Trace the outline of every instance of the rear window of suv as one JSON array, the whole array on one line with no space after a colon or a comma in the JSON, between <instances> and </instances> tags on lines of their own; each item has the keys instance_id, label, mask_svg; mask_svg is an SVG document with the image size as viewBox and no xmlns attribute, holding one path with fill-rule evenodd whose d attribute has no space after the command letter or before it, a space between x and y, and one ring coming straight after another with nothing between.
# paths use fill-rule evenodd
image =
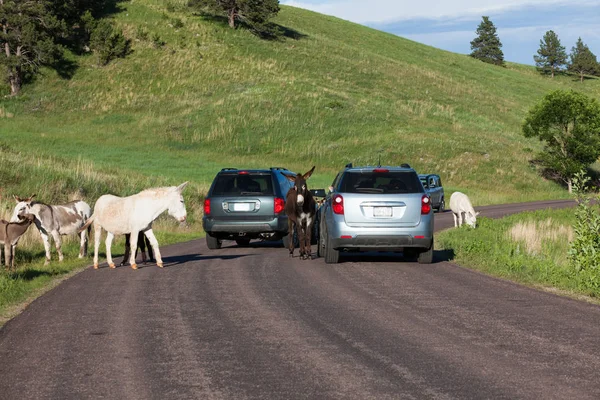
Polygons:
<instances>
[{"instance_id":1,"label":"rear window of suv","mask_svg":"<svg viewBox=\"0 0 600 400\"><path fill-rule=\"evenodd\" d=\"M376 193L389 194L412 193L423 193L423 188L417 174L412 171L367 172L353 172L351 171L344 174L340 186L340 191L344 193Z\"/></svg>"},{"instance_id":2,"label":"rear window of suv","mask_svg":"<svg viewBox=\"0 0 600 400\"><path fill-rule=\"evenodd\" d=\"M265 195L269 196L274 194L271 174L267 173L248 173L244 174L236 173L219 174L216 179L211 196L222 196L233 195L237 196L252 195Z\"/></svg>"}]
</instances>

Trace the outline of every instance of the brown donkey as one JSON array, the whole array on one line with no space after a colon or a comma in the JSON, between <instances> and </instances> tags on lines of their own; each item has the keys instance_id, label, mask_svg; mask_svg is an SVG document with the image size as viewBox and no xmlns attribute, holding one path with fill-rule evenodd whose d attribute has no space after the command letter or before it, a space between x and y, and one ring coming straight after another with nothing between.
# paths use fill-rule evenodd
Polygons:
<instances>
[{"instance_id":1,"label":"brown donkey","mask_svg":"<svg viewBox=\"0 0 600 400\"><path fill-rule=\"evenodd\" d=\"M26 232L29 227L35 220L35 215L27 213L29 214L22 214L21 217L22 218L21 222L9 222L4 220L0 220L0 244L4 244L4 253L6 269L14 269L14 252L17 244L21 236ZM1 253L0 255L0 264L1 262Z\"/></svg>"},{"instance_id":2,"label":"brown donkey","mask_svg":"<svg viewBox=\"0 0 600 400\"><path fill-rule=\"evenodd\" d=\"M315 199L307 186L306 180L311 176L314 171L315 167L314 165L311 170L302 175L293 176L284 174L287 179L294 182L294 186L289 190L286 196L285 211L288 217L288 235L293 235L295 227L300 245L300 255L301 259L310 259L312 254L311 247L311 235L317 207ZM293 257L294 247L294 242L290 236L290 243L289 252L291 257Z\"/></svg>"}]
</instances>

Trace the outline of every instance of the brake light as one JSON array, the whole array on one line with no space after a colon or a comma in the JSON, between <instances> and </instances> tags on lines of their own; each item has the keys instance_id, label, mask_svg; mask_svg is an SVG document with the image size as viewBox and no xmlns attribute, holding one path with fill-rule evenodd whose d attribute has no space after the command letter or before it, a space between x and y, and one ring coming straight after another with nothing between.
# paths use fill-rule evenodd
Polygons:
<instances>
[{"instance_id":1,"label":"brake light","mask_svg":"<svg viewBox=\"0 0 600 400\"><path fill-rule=\"evenodd\" d=\"M421 207L421 213L422 215L426 215L430 213L431 209L431 204L430 199L428 195L424 195L422 196Z\"/></svg>"},{"instance_id":2,"label":"brake light","mask_svg":"<svg viewBox=\"0 0 600 400\"><path fill-rule=\"evenodd\" d=\"M241 175L247 175L250 173L247 171L239 171L238 174Z\"/></svg>"},{"instance_id":3,"label":"brake light","mask_svg":"<svg viewBox=\"0 0 600 400\"><path fill-rule=\"evenodd\" d=\"M377 168L372 171L375 173L388 173L389 171L389 169L383 168Z\"/></svg>"},{"instance_id":4,"label":"brake light","mask_svg":"<svg viewBox=\"0 0 600 400\"><path fill-rule=\"evenodd\" d=\"M284 210L285 206L285 202L283 198L275 198L274 201L274 213L277 214L281 213Z\"/></svg>"},{"instance_id":5,"label":"brake light","mask_svg":"<svg viewBox=\"0 0 600 400\"><path fill-rule=\"evenodd\" d=\"M209 215L211 210L211 202L209 198L206 198L204 201L204 213L205 215Z\"/></svg>"},{"instance_id":6,"label":"brake light","mask_svg":"<svg viewBox=\"0 0 600 400\"><path fill-rule=\"evenodd\" d=\"M338 194L333 197L333 212L336 214L344 214L344 208L343 197Z\"/></svg>"}]
</instances>

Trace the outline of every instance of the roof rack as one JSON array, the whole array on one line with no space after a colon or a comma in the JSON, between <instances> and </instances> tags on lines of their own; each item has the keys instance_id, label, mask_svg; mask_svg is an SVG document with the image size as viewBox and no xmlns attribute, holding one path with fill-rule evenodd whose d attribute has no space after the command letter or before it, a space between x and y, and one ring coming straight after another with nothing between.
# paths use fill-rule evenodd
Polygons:
<instances>
[{"instance_id":1,"label":"roof rack","mask_svg":"<svg viewBox=\"0 0 600 400\"><path fill-rule=\"evenodd\" d=\"M353 166L353 164L351 163L349 163L345 165L345 168L352 168Z\"/></svg>"},{"instance_id":2,"label":"roof rack","mask_svg":"<svg viewBox=\"0 0 600 400\"><path fill-rule=\"evenodd\" d=\"M401 167L406 168L411 168L411 167L408 163L404 163L400 165Z\"/></svg>"}]
</instances>

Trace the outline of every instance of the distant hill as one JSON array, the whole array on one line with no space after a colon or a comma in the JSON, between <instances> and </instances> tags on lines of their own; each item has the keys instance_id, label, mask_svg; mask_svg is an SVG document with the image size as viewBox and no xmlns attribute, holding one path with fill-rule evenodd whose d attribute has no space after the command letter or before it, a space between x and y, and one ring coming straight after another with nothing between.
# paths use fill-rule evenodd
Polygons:
<instances>
[{"instance_id":1,"label":"distant hill","mask_svg":"<svg viewBox=\"0 0 600 400\"><path fill-rule=\"evenodd\" d=\"M263 40L244 29L230 30L223 21L195 16L178 1L140 0L121 3L122 11L113 16L133 43L133 54L99 69L90 55L69 57L79 65L70 79L61 78L55 71L48 70L16 98L0 99L0 151L17 160L44 167L36 170L47 184L37 189L60 201L65 193L80 187L92 198L107 190L120 194L151 183L175 185L189 179L193 189L186 195L201 197L220 167L284 166L300 172L318 166L310 186L326 187L345 163L366 164L396 164L408 162L420 172L439 172L447 191L460 190L469 194L476 205L566 196L563 189L540 178L527 162L540 145L520 135L520 124L527 110L552 88L573 88L599 98L600 80L579 81L566 75L553 80L539 75L532 67L513 64L500 68L332 17L284 6L275 21L285 29L286 37L278 41ZM22 179L13 171L4 171L5 182L0 182L5 191L36 190L36 179ZM74 170L72 181L64 182L69 170L54 174L56 159L75 169L84 164L88 181L80 183Z\"/></svg>"}]
</instances>

